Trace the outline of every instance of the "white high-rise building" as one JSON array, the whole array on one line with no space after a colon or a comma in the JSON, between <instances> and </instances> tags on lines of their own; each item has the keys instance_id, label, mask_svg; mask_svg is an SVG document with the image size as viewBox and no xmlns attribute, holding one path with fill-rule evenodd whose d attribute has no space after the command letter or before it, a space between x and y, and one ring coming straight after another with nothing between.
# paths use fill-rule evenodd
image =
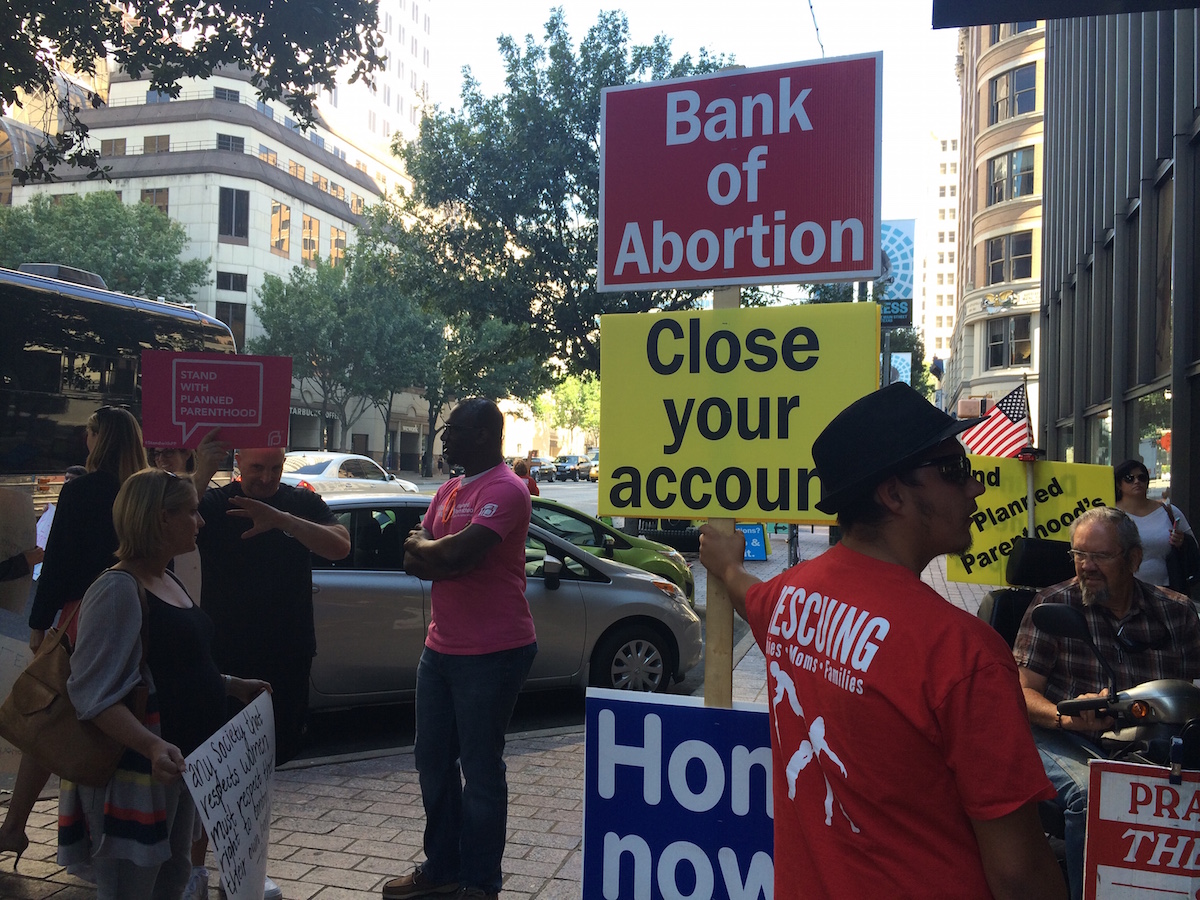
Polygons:
<instances>
[{"instance_id":1,"label":"white high-rise building","mask_svg":"<svg viewBox=\"0 0 1200 900\"><path fill-rule=\"evenodd\" d=\"M929 159L933 166L925 207L918 223L919 276L914 306L914 326L922 335L925 347L925 363L931 364L935 356L945 365L950 353L957 306L958 288L956 281L959 230L958 215L959 149L957 136L931 134Z\"/></svg>"}]
</instances>

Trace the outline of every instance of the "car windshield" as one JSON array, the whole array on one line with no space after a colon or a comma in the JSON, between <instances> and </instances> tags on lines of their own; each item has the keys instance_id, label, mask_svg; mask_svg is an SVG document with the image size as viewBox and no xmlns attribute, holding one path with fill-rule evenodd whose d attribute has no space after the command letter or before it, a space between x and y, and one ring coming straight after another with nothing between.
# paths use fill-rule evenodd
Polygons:
<instances>
[{"instance_id":1,"label":"car windshield","mask_svg":"<svg viewBox=\"0 0 1200 900\"><path fill-rule=\"evenodd\" d=\"M565 463L569 464L575 462L576 457L572 456L565 455L557 457L557 462L561 463Z\"/></svg>"},{"instance_id":2,"label":"car windshield","mask_svg":"<svg viewBox=\"0 0 1200 900\"><path fill-rule=\"evenodd\" d=\"M531 513L531 518L534 523L579 546L602 546L602 540L592 525L557 509L539 505L534 506Z\"/></svg>"}]
</instances>

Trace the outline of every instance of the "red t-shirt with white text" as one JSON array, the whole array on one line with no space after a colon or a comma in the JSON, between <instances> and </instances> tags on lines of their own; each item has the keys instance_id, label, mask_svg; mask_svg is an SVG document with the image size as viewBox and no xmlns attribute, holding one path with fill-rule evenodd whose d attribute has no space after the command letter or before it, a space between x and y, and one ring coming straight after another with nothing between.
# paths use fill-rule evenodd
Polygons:
<instances>
[{"instance_id":1,"label":"red t-shirt with white text","mask_svg":"<svg viewBox=\"0 0 1200 900\"><path fill-rule=\"evenodd\" d=\"M1009 814L1029 801L1054 797L1032 739L1015 665L1006 644L986 623L956 608L904 567L867 558L840 545L751 589L747 598L747 618L767 660L773 765L775 900L804 900L885 897L991 898L970 819L991 820Z\"/></svg>"}]
</instances>

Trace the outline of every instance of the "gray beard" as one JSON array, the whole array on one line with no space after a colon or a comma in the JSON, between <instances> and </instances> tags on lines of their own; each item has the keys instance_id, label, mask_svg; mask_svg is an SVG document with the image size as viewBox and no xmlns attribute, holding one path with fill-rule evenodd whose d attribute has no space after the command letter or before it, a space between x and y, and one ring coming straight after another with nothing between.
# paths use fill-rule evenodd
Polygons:
<instances>
[{"instance_id":1,"label":"gray beard","mask_svg":"<svg viewBox=\"0 0 1200 900\"><path fill-rule=\"evenodd\" d=\"M1109 592L1107 587L1102 588L1092 589L1081 583L1082 599L1086 605L1097 605L1106 606L1109 599Z\"/></svg>"}]
</instances>

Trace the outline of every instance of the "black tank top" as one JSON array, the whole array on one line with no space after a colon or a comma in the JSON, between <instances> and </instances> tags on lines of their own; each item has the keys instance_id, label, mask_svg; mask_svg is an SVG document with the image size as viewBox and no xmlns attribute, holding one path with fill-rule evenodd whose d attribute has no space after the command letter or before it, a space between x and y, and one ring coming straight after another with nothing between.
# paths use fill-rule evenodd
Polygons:
<instances>
[{"instance_id":1,"label":"black tank top","mask_svg":"<svg viewBox=\"0 0 1200 900\"><path fill-rule=\"evenodd\" d=\"M177 608L147 591L149 625L147 662L154 680L161 719L161 732L164 739L176 745L186 757L226 722L226 697L223 679L211 655L211 648L214 626L205 612L195 605L188 609Z\"/></svg>"}]
</instances>

